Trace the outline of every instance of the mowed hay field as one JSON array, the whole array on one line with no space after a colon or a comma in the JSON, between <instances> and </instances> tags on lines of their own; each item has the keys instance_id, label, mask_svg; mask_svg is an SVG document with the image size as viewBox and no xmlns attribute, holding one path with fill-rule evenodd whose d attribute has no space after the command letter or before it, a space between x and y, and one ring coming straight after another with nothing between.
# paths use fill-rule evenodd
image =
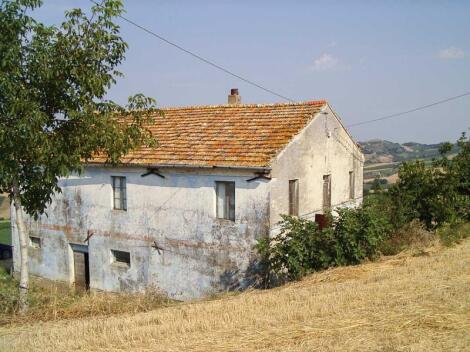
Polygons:
<instances>
[{"instance_id":1,"label":"mowed hay field","mask_svg":"<svg viewBox=\"0 0 470 352\"><path fill-rule=\"evenodd\" d=\"M403 254L358 266L338 268L312 275L302 281L272 290L246 292L242 294L222 296L217 299L176 305L145 313L98 318L58 321L0 328L0 351L262 351L470 351L470 239L462 243L451 248L434 247L414 255Z\"/></svg>"}]
</instances>

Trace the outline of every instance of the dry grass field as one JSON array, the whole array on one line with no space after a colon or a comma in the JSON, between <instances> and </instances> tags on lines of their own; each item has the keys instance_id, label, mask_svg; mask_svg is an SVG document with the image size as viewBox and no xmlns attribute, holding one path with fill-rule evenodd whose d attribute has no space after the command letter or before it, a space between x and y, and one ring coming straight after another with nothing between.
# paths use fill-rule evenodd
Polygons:
<instances>
[{"instance_id":1,"label":"dry grass field","mask_svg":"<svg viewBox=\"0 0 470 352\"><path fill-rule=\"evenodd\" d=\"M55 321L0 328L0 351L239 351L470 351L470 239L460 244L451 248L433 247L425 251L404 254L353 267L336 268L310 276L303 280L277 289L222 296L212 300L179 304L144 313Z\"/></svg>"}]
</instances>

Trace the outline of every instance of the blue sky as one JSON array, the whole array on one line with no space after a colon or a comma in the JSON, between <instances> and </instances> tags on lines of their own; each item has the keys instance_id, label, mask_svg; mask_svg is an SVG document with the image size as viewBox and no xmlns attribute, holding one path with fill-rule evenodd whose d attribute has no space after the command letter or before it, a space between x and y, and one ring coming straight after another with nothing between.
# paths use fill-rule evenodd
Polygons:
<instances>
[{"instance_id":1,"label":"blue sky","mask_svg":"<svg viewBox=\"0 0 470 352\"><path fill-rule=\"evenodd\" d=\"M135 0L125 2L127 17L165 37L233 71L294 100L327 99L346 125L406 110L470 91L470 1L315 1L181 0L165 1ZM160 106L173 106L225 104L230 88L238 87L244 103L264 103L281 102L280 98L271 95L204 64L122 21L118 21L121 25L122 35L129 45L126 61L120 69L125 75L110 92L109 97L124 104L128 96L140 92L155 98ZM470 95L461 99L426 110L387 121L351 128L351 133L359 140L382 138L400 142L413 141L429 143L455 139L470 127ZM91 2L84 0L45 0L42 8L36 11L35 17L49 24L60 23L65 10L74 7L90 8Z\"/></svg>"}]
</instances>

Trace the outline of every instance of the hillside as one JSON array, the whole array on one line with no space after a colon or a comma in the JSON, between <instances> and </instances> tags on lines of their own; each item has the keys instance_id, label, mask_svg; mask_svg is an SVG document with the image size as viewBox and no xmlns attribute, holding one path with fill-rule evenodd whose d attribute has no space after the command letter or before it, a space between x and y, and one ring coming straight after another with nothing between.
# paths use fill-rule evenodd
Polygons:
<instances>
[{"instance_id":1,"label":"hillside","mask_svg":"<svg viewBox=\"0 0 470 352\"><path fill-rule=\"evenodd\" d=\"M29 326L15 326L0 329L0 350L10 351L184 351L469 351L470 338L470 239L448 250L437 247L414 255L401 255L358 266L338 268L312 275L301 281L277 289L248 292L205 301L175 305L145 313L120 315L106 318L99 317L33 324Z\"/></svg>"},{"instance_id":2,"label":"hillside","mask_svg":"<svg viewBox=\"0 0 470 352\"><path fill-rule=\"evenodd\" d=\"M413 159L430 159L439 157L439 149L442 143L436 144L424 144L413 142L404 143L402 144L380 139L376 139L364 142L359 142L360 146L361 146L366 159L366 165L381 163L389 163L400 162Z\"/></svg>"},{"instance_id":3,"label":"hillside","mask_svg":"<svg viewBox=\"0 0 470 352\"><path fill-rule=\"evenodd\" d=\"M406 161L419 159L431 162L432 159L440 157L439 150L443 143L433 144L424 144L413 142L408 142L402 144L380 139L376 139L365 142L359 142L365 156L364 173L365 190L368 190L374 178L378 177L384 179L390 183L396 182L399 167L403 161ZM456 145L450 154L458 153L458 147Z\"/></svg>"}]
</instances>

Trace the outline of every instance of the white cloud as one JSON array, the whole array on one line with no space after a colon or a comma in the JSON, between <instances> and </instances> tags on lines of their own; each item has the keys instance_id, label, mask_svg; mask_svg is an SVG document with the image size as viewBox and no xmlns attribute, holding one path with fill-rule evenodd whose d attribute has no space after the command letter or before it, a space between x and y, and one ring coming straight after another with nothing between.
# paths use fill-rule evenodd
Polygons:
<instances>
[{"instance_id":1,"label":"white cloud","mask_svg":"<svg viewBox=\"0 0 470 352\"><path fill-rule=\"evenodd\" d=\"M311 68L314 71L325 71L330 70L347 69L350 67L349 66L342 64L340 60L336 57L332 55L327 53L324 53L315 59Z\"/></svg>"},{"instance_id":2,"label":"white cloud","mask_svg":"<svg viewBox=\"0 0 470 352\"><path fill-rule=\"evenodd\" d=\"M313 64L312 69L316 71L323 71L333 69L337 66L339 62L338 58L326 53L325 53L316 59L315 59Z\"/></svg>"},{"instance_id":3,"label":"white cloud","mask_svg":"<svg viewBox=\"0 0 470 352\"><path fill-rule=\"evenodd\" d=\"M439 51L438 55L440 59L447 60L460 59L466 56L466 55L463 49L456 47L448 47L450 48L443 49Z\"/></svg>"}]
</instances>

